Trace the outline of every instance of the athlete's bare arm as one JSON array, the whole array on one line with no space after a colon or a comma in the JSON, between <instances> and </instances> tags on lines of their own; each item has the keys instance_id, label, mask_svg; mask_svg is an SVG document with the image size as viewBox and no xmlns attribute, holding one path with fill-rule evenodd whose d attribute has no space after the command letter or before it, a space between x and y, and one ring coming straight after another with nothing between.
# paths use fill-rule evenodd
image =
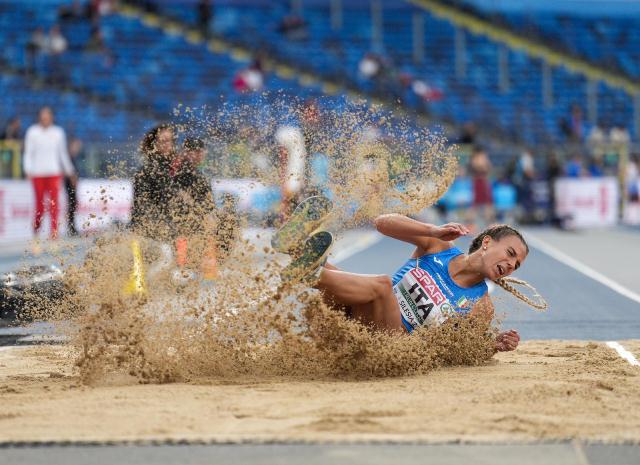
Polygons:
<instances>
[{"instance_id":1,"label":"athlete's bare arm","mask_svg":"<svg viewBox=\"0 0 640 465\"><path fill-rule=\"evenodd\" d=\"M418 248L413 256L420 256L429 253L436 253L450 248L454 245L450 242L470 232L464 225L456 223L450 223L440 226L425 223L397 214L386 214L380 216L375 219L375 225L378 231L387 236L413 244Z\"/></svg>"}]
</instances>

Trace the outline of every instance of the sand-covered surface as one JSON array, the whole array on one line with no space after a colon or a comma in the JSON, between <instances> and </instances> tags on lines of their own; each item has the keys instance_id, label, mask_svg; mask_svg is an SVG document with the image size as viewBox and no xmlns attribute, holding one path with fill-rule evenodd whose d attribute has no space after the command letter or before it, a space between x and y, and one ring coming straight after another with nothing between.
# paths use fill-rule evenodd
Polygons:
<instances>
[{"instance_id":1,"label":"sand-covered surface","mask_svg":"<svg viewBox=\"0 0 640 465\"><path fill-rule=\"evenodd\" d=\"M267 441L276 440L331 441L384 440L397 441L513 441L560 438L612 441L640 441L640 368L631 366L601 343L562 341L531 341L523 343L517 351L498 355L484 366L442 368L420 376L365 381L260 379L236 381L210 380L189 384L136 384L122 379L98 386L83 386L71 366L73 358L66 347L35 347L3 348L0 352L0 441L65 441L179 439L219 441ZM639 341L625 341L625 345L637 355L640 347Z\"/></svg>"}]
</instances>

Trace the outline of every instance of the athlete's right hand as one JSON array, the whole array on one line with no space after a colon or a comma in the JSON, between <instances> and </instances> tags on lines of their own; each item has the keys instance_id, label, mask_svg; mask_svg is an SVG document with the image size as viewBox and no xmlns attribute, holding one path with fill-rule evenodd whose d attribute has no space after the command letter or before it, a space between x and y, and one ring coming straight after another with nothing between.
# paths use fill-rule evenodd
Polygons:
<instances>
[{"instance_id":1,"label":"athlete's right hand","mask_svg":"<svg viewBox=\"0 0 640 465\"><path fill-rule=\"evenodd\" d=\"M448 223L441 226L437 226L433 228L431 235L436 238L446 241L452 241L462 236L466 235L470 232L467 227L461 224L457 223Z\"/></svg>"},{"instance_id":2,"label":"athlete's right hand","mask_svg":"<svg viewBox=\"0 0 640 465\"><path fill-rule=\"evenodd\" d=\"M501 333L496 337L495 346L496 351L512 351L516 349L520 340L520 337L517 331L512 329Z\"/></svg>"}]
</instances>

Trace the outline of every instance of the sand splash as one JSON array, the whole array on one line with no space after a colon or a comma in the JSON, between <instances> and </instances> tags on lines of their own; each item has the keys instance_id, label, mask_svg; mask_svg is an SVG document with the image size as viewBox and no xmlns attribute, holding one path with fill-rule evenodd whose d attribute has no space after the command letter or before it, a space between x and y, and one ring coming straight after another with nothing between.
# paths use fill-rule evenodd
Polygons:
<instances>
[{"instance_id":1,"label":"sand splash","mask_svg":"<svg viewBox=\"0 0 640 465\"><path fill-rule=\"evenodd\" d=\"M228 228L230 218L216 211L204 229L212 234L193 233L191 255L202 258L216 233L228 256L219 261L215 282L198 279L177 286L172 275L173 266L161 265L168 246L124 231L100 237L82 264L68 267L66 283L71 292L58 313L74 320L72 343L78 350L77 366L84 382L92 384L107 382L165 382L264 377L313 378L363 378L396 376L423 373L442 365L482 363L493 355L491 334L467 319L456 318L437 328L423 328L409 335L374 331L346 317L342 311L325 305L319 292L304 286L279 283L279 272L288 259L266 247L258 250L254 241L241 239L236 228ZM305 186L291 196L291 203L317 192L331 192L335 207L327 226L336 234L347 225L368 224L373 217L384 212L416 213L433 204L446 190L456 175L456 160L445 139L370 106L350 104L337 111L324 110L322 101L291 103L271 98L264 104L222 110L214 115L180 107L175 113L174 138L196 135L205 141L209 157L204 170L214 177L250 177L268 185L296 182ZM144 292L125 292L132 275L132 250L139 250L144 272ZM299 150L310 163L294 173L281 169L282 162ZM234 217L240 228L250 219Z\"/></svg>"}]
</instances>

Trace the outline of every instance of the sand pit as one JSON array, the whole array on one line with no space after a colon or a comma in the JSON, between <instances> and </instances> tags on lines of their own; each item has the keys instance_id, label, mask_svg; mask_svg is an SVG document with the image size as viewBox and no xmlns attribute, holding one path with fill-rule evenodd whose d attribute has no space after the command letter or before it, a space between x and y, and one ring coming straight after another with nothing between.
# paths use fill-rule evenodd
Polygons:
<instances>
[{"instance_id":1,"label":"sand pit","mask_svg":"<svg viewBox=\"0 0 640 465\"><path fill-rule=\"evenodd\" d=\"M484 366L443 368L421 376L366 381L257 379L240 382L213 380L196 384L127 384L127 380L115 379L108 385L90 387L82 385L73 368L70 350L64 347L29 347L7 348L0 351L0 390L3 407L0 417L0 437L2 441L121 441L178 439L216 441L452 441L513 441L570 438L610 441L640 441L640 369L629 365L601 343L546 341L529 341L512 353L501 353ZM625 342L637 352L640 342Z\"/></svg>"}]
</instances>

